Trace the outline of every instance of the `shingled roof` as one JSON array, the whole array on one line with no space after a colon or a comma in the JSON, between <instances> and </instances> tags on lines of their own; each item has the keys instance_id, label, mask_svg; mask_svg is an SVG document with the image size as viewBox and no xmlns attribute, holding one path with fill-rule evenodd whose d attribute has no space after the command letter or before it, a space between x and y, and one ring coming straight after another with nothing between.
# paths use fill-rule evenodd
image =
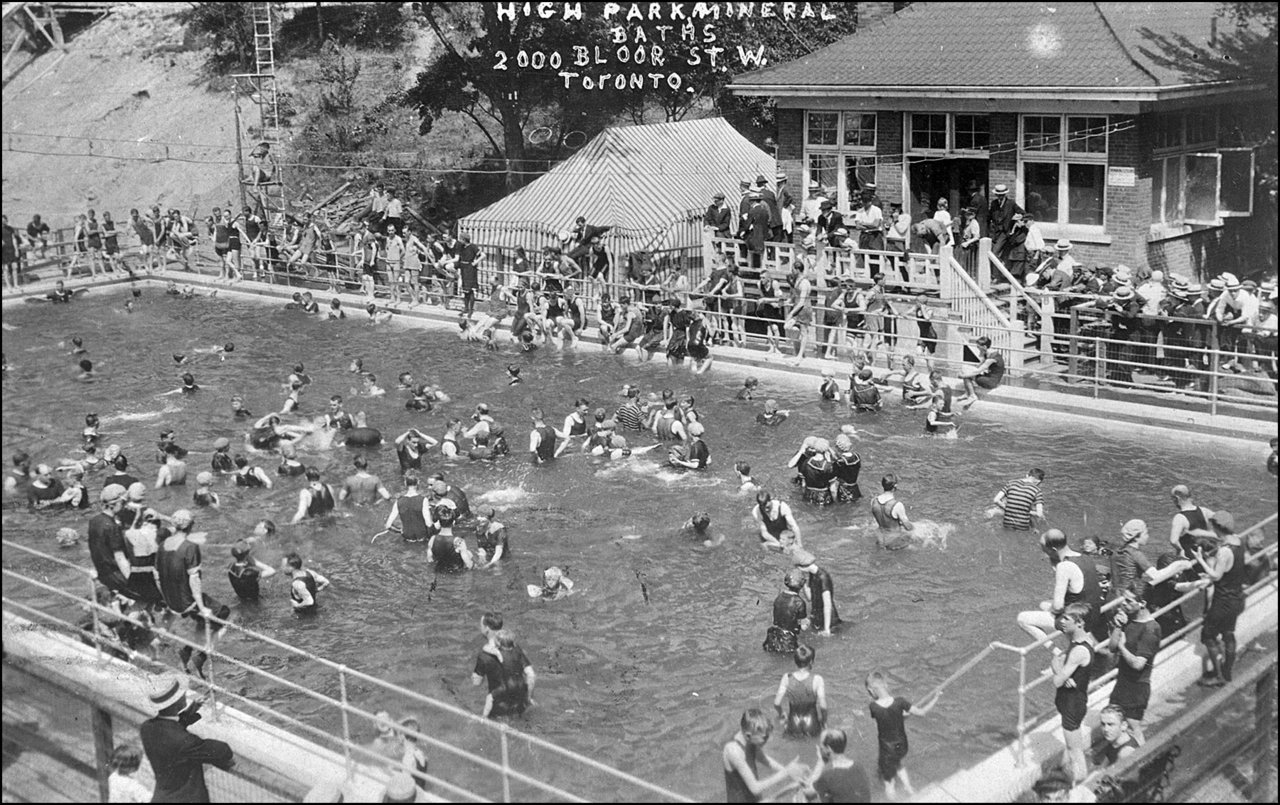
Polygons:
<instances>
[{"instance_id":1,"label":"shingled roof","mask_svg":"<svg viewBox=\"0 0 1280 805\"><path fill-rule=\"evenodd\" d=\"M964 3L916 3L833 44L795 60L736 76L733 89L760 89L809 86L863 88L892 87L1075 88L1154 89L1195 82L1151 58L1144 50L1153 50L1150 35L1182 35L1201 45L1209 42L1214 5L1197 3L1028 3L972 2Z\"/></svg>"}]
</instances>

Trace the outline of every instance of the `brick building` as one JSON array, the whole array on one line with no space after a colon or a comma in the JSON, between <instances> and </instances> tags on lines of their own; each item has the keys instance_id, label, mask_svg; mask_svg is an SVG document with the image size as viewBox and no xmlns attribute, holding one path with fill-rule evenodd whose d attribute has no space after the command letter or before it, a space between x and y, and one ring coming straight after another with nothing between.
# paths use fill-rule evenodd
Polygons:
<instances>
[{"instance_id":1,"label":"brick building","mask_svg":"<svg viewBox=\"0 0 1280 805\"><path fill-rule=\"evenodd\" d=\"M983 207L994 185L1007 184L1012 199L1035 216L1046 239L1070 238L1077 258L1090 264L1146 266L1202 277L1225 269L1250 274L1274 271L1274 227L1254 221L1254 149L1241 133L1247 115L1274 114L1277 101L1260 82L1204 80L1189 76L1161 56L1160 37L1185 37L1192 43L1209 45L1227 21L1214 18L1212 3L916 3L864 26L855 34L807 56L738 76L730 87L739 94L773 98L777 106L779 167L801 191L816 180L846 213L869 181L883 202L902 201L915 221L933 214L938 198L947 198L953 215L965 204Z\"/></svg>"}]
</instances>

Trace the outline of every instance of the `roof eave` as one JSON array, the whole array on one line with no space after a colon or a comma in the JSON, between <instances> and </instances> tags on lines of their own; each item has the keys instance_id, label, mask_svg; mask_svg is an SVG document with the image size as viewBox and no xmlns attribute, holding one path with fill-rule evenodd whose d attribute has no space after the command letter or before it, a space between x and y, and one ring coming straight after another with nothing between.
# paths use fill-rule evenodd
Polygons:
<instances>
[{"instance_id":1,"label":"roof eave","mask_svg":"<svg viewBox=\"0 0 1280 805\"><path fill-rule=\"evenodd\" d=\"M772 97L830 96L835 95L853 98L969 98L985 101L991 99L1029 100L1048 99L1067 101L1085 100L1094 101L1104 100L1152 102L1262 90L1265 86L1258 82L1222 81L1151 87L1072 87L1000 86L974 87L834 85L805 84L773 85L738 83L729 85L728 89L743 96Z\"/></svg>"}]
</instances>

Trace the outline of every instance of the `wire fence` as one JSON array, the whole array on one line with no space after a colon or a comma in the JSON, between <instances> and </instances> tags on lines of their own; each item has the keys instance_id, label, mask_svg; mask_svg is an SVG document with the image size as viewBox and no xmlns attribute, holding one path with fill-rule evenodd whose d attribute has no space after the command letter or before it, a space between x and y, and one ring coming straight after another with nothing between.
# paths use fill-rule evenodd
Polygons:
<instances>
[{"instance_id":1,"label":"wire fence","mask_svg":"<svg viewBox=\"0 0 1280 805\"><path fill-rule=\"evenodd\" d=\"M220 706L234 705L269 724L318 744L343 761L348 781L357 776L386 777L405 769L402 751L388 758L385 742L378 742L379 726L431 753L431 774L409 767L421 786L443 796L478 801L691 801L683 795L499 722L491 720L229 622L211 618L202 632L184 634L152 624L96 602L94 572L7 539L3 547L84 574L89 597L5 568L4 606L78 635L98 649L154 667L154 663L111 637L109 626L127 621L176 647L186 646L209 655L204 679L191 681L210 696L216 721ZM378 701L380 712L422 713L417 729L392 721L361 702ZM216 649L218 633L235 633L238 653L255 658L250 663ZM35 607L21 590L37 591L56 604ZM76 623L73 613L84 610L92 617L89 623Z\"/></svg>"}]
</instances>

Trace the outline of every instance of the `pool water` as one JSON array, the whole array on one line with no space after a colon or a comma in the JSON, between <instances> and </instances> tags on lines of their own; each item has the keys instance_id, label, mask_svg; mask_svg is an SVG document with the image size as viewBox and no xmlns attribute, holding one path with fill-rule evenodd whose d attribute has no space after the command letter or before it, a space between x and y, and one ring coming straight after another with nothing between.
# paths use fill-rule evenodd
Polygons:
<instances>
[{"instance_id":1,"label":"pool water","mask_svg":"<svg viewBox=\"0 0 1280 805\"><path fill-rule=\"evenodd\" d=\"M924 438L921 412L901 411L894 394L884 413L858 416L864 501L822 509L801 502L784 464L807 434L833 436L854 414L818 399L818 377L792 383L766 378L753 404L733 400L744 373L715 366L706 376L606 354L587 344L575 352L488 352L449 333L358 321L332 322L245 300L168 297L150 288L127 316L122 295L96 293L63 308L24 304L6 308L4 350L14 368L4 376L3 456L25 448L38 462L76 455L85 412L101 414L102 444L120 443L136 475L153 484L155 441L164 427L176 430L192 472L207 468L213 439L228 435L238 451L247 423L232 420L229 398L239 392L255 415L280 408L282 382L300 359L314 381L301 396L304 415L322 414L331 393L339 393L389 440L412 425L440 437L447 417L467 418L476 403L487 402L516 454L497 463L442 460L437 453L423 465L466 490L474 508L494 504L511 537L512 559L498 571L434 577L419 546L369 537L382 528L388 505L345 509L336 519L284 529L257 556L277 566L282 552L296 548L331 581L318 620L296 621L279 580L263 583L268 602L236 612L244 625L424 693L478 712L484 693L468 684L484 610L500 610L538 671L537 705L514 725L701 800L723 798L720 750L747 706L770 707L779 679L794 663L760 649L787 562L759 548L748 500L738 495L734 461L749 461L757 478L792 504L808 547L834 578L836 604L846 624L834 637L807 636L827 685L832 723L853 730L853 755L874 771L875 738L862 681L874 667L887 672L898 695L920 696L992 639L1024 643L1013 617L1048 596L1052 574L1032 535L1005 532L982 514L1000 485L1036 465L1044 469L1048 519L1073 537L1115 533L1130 516L1149 521L1155 556L1172 514L1168 488L1186 481L1205 505L1233 510L1242 528L1276 510L1276 487L1264 468L1265 445L1041 416L998 421L980 405L964 418L959 440ZM707 473L677 473L657 464L665 449L617 463L575 454L536 468L527 459L528 409L537 404L558 424L579 396L613 411L623 382L695 395L713 460ZM912 721L909 766L917 786L943 777L1011 740L1016 716L1014 658L994 656L949 689L931 715ZM301 479L282 479L273 490L246 490L218 481L222 509L196 512L210 543L232 543L264 516L285 523L294 511ZM954 526L947 544L891 553L876 549L868 502L885 472L898 473L909 516ZM84 523L79 515L4 512L5 537L51 550L58 526ZM407 411L394 379L403 370L442 387L453 399L429 414ZM557 602L530 601L523 591L552 563L567 569L577 592ZM353 450L341 447L299 456L337 486L350 473ZM205 550L205 589L230 604L225 552ZM726 542L712 549L678 533L683 521L704 510ZM354 397L349 362L359 356L389 392L382 398ZM394 449L388 444L361 451L395 494L401 489ZM813 762L813 745L776 734L768 747L775 757ZM80 383L67 341L81 334L99 377ZM231 340L234 353L177 368L171 356ZM165 511L190 506L191 485L149 493L148 502ZM785 424L769 429L753 422L769 396L794 412ZM315 705L287 690L251 690L303 715ZM178 387L184 370L195 374L200 394L159 396ZM504 366L520 363L524 383L509 387ZM220 682L241 683L246 675L224 667ZM448 756L439 756L431 770L449 777ZM30 561L10 551L5 564L19 568ZM273 667L268 653L240 658ZM69 556L89 565L84 543ZM254 459L275 474L274 456ZM103 475L88 479L95 500ZM236 656L236 640L221 647Z\"/></svg>"}]
</instances>

